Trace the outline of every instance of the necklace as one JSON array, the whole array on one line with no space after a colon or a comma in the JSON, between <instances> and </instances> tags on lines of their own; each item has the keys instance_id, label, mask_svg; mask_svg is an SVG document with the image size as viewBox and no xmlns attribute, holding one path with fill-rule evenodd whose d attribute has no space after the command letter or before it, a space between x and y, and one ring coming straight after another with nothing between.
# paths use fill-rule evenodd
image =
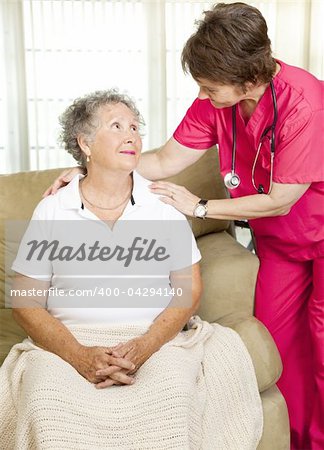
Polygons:
<instances>
[{"instance_id":1,"label":"necklace","mask_svg":"<svg viewBox=\"0 0 324 450\"><path fill-rule=\"evenodd\" d=\"M130 197L130 195L132 191L132 185L130 191L128 192L126 197L124 199L119 205L112 207L104 207L97 205L96 205L91 202L86 198L82 189L82 182L80 182L80 191L83 198L89 205L95 208L103 210L114 210L122 206Z\"/></svg>"}]
</instances>

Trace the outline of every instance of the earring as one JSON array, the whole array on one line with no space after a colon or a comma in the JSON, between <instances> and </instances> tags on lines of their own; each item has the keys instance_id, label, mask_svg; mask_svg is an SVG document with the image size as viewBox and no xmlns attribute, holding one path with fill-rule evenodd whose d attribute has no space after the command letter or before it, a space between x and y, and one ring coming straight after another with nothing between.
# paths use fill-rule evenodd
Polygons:
<instances>
[{"instance_id":1,"label":"earring","mask_svg":"<svg viewBox=\"0 0 324 450\"><path fill-rule=\"evenodd\" d=\"M86 160L87 163L90 162L90 157L88 154Z\"/></svg>"}]
</instances>

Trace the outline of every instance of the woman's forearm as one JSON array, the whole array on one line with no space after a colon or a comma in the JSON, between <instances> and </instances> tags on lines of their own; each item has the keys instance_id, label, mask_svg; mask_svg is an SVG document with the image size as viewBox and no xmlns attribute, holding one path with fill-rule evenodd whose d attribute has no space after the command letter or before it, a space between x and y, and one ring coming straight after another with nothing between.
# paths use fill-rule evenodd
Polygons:
<instances>
[{"instance_id":1,"label":"woman's forearm","mask_svg":"<svg viewBox=\"0 0 324 450\"><path fill-rule=\"evenodd\" d=\"M17 323L22 327L35 343L37 345L48 351L52 352L71 364L74 365L77 353L79 352L82 346L75 338L65 325L49 314L45 309L39 308L17 308L13 310L13 316Z\"/></svg>"},{"instance_id":2,"label":"woman's forearm","mask_svg":"<svg viewBox=\"0 0 324 450\"><path fill-rule=\"evenodd\" d=\"M71 363L71 361L74 357L75 353L82 347L67 328L58 320L49 314L45 307L50 286L50 282L33 279L24 275L17 273L13 281L13 292L34 291L43 294L36 297L29 297L27 302L21 300L25 298L15 294L11 298L13 317L17 322L26 332L37 345L59 356L66 361Z\"/></svg>"},{"instance_id":3,"label":"woman's forearm","mask_svg":"<svg viewBox=\"0 0 324 450\"><path fill-rule=\"evenodd\" d=\"M164 145L154 152L142 153L139 163L136 170L144 177L150 180L160 180L177 174L200 159L207 150L201 151L194 150L181 145L172 136Z\"/></svg>"},{"instance_id":4,"label":"woman's forearm","mask_svg":"<svg viewBox=\"0 0 324 450\"><path fill-rule=\"evenodd\" d=\"M92 347L84 346L77 341L69 330L58 320L53 317L44 309L37 309L29 308L27 309L14 309L13 312L14 317L17 321L38 346L59 356L73 367L85 378L92 383L102 383L104 380L105 388L114 384L132 384L133 380L126 372L130 371L135 367L132 362L121 358L115 358L102 347ZM96 371L103 368L107 369L105 378L96 375Z\"/></svg>"},{"instance_id":5,"label":"woman's forearm","mask_svg":"<svg viewBox=\"0 0 324 450\"><path fill-rule=\"evenodd\" d=\"M283 215L287 214L290 209L288 205L280 206L267 195L262 195L258 196L254 195L234 199L208 200L208 210L207 217L210 218L224 220L231 220L250 219Z\"/></svg>"},{"instance_id":6,"label":"woman's forearm","mask_svg":"<svg viewBox=\"0 0 324 450\"><path fill-rule=\"evenodd\" d=\"M288 214L291 208L307 190L310 184L281 184L273 183L273 187L271 193L267 195L263 194L246 196L232 199L212 200L208 201L208 212L207 217L226 220L245 219L251 219L264 217L279 216Z\"/></svg>"},{"instance_id":7,"label":"woman's forearm","mask_svg":"<svg viewBox=\"0 0 324 450\"><path fill-rule=\"evenodd\" d=\"M156 152L154 153L142 153L141 157L140 157L138 165L136 171L140 173L140 175L147 179L151 180L155 180L164 178L163 168L162 167L159 154Z\"/></svg>"},{"instance_id":8,"label":"woman's forearm","mask_svg":"<svg viewBox=\"0 0 324 450\"><path fill-rule=\"evenodd\" d=\"M167 307L158 317L151 326L147 333L150 338L156 347L157 350L163 346L166 343L172 339L181 331L192 315L196 312L197 308L183 309L185 308L177 308Z\"/></svg>"},{"instance_id":9,"label":"woman's forearm","mask_svg":"<svg viewBox=\"0 0 324 450\"><path fill-rule=\"evenodd\" d=\"M190 270L185 269L184 276L177 276L172 284L175 292L181 289L182 293L181 297L174 296L168 307L157 317L146 334L151 337L153 342L155 342L158 349L167 342L175 337L183 328L190 318L198 310L202 289L202 283L199 265L195 263Z\"/></svg>"},{"instance_id":10,"label":"woman's forearm","mask_svg":"<svg viewBox=\"0 0 324 450\"><path fill-rule=\"evenodd\" d=\"M181 297L174 296L169 305L154 321L146 333L140 336L123 343L118 344L113 350L113 355L117 357L123 357L131 361L135 364L135 368L129 373L133 374L156 352L166 343L176 336L183 328L187 321L197 311L202 290L202 286L199 265L195 263L193 266L182 271L172 272L170 277L171 285L177 293L177 288L181 288L183 293ZM99 370L96 374L99 376L106 375L106 370Z\"/></svg>"}]
</instances>

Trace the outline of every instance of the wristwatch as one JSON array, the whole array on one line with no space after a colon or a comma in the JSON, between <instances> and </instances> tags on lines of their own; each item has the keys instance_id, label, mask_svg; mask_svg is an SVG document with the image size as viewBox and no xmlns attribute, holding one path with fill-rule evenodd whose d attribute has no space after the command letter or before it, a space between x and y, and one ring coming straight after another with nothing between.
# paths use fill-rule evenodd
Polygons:
<instances>
[{"instance_id":1,"label":"wristwatch","mask_svg":"<svg viewBox=\"0 0 324 450\"><path fill-rule=\"evenodd\" d=\"M198 203L196 205L193 211L194 218L195 217L202 219L205 219L208 211L208 207L207 206L208 200L200 199Z\"/></svg>"}]
</instances>

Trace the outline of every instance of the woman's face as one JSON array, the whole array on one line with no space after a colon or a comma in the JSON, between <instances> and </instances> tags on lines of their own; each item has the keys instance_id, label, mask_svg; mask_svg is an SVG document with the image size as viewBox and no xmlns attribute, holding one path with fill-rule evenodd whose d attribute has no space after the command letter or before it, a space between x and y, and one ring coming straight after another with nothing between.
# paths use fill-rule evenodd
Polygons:
<instances>
[{"instance_id":1,"label":"woman's face","mask_svg":"<svg viewBox=\"0 0 324 450\"><path fill-rule=\"evenodd\" d=\"M216 108L221 108L230 107L238 103L242 100L246 99L246 94L238 86L232 85L227 85L221 84L205 79L198 79L197 82L200 89L198 96L201 99L205 99L209 98L212 105Z\"/></svg>"},{"instance_id":2,"label":"woman's face","mask_svg":"<svg viewBox=\"0 0 324 450\"><path fill-rule=\"evenodd\" d=\"M131 172L137 166L142 147L142 141L139 132L139 125L138 120L132 111L124 103L111 104L101 107L96 115L99 120L100 125L96 132L94 139L90 142L88 146L91 153L88 168L92 165L96 165L106 169L127 171Z\"/></svg>"}]
</instances>

